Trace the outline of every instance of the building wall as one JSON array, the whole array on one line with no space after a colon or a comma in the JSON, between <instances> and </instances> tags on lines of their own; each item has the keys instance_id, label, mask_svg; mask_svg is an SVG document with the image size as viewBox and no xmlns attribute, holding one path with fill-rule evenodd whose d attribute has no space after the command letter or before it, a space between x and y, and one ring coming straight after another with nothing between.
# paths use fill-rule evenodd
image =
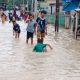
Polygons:
<instances>
[{"instance_id":1,"label":"building wall","mask_svg":"<svg viewBox=\"0 0 80 80\"><path fill-rule=\"evenodd\" d=\"M47 10L50 14L51 10L50 4L53 4L52 12L55 13L56 7L56 0L45 0L45 2L42 2L41 5L42 7L47 8L49 8ZM62 12L62 5L60 5L60 12ZM62 2L62 0L58 0L60 1L61 4Z\"/></svg>"}]
</instances>

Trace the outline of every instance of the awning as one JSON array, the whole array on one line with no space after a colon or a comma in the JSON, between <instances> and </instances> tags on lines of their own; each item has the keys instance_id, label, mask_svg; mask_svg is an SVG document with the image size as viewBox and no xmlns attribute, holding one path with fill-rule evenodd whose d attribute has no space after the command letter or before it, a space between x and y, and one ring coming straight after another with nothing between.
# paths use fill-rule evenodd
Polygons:
<instances>
[{"instance_id":1,"label":"awning","mask_svg":"<svg viewBox=\"0 0 80 80\"><path fill-rule=\"evenodd\" d=\"M80 1L80 0L63 0L63 11L67 11L76 10L74 9L78 8Z\"/></svg>"}]
</instances>

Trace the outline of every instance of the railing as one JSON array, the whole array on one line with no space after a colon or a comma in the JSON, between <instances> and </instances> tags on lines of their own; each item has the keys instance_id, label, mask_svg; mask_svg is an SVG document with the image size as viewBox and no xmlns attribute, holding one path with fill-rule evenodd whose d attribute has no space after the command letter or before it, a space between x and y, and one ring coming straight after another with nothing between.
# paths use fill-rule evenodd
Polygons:
<instances>
[{"instance_id":1,"label":"railing","mask_svg":"<svg viewBox=\"0 0 80 80\"><path fill-rule=\"evenodd\" d=\"M48 14L47 13L46 18L50 24L56 25L55 24L55 15L53 14L54 15ZM59 14L59 26L61 27L65 27L65 15L63 14Z\"/></svg>"}]
</instances>

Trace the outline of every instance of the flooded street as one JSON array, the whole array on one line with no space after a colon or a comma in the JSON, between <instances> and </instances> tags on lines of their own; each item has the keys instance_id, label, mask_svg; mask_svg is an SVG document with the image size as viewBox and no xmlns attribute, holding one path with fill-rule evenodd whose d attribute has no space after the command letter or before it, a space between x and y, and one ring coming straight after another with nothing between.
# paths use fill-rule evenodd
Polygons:
<instances>
[{"instance_id":1,"label":"flooded street","mask_svg":"<svg viewBox=\"0 0 80 80\"><path fill-rule=\"evenodd\" d=\"M55 34L54 29L51 25L49 25L48 34L46 38L45 39L45 43L48 43L52 45L54 49L46 53L35 53L31 51L36 43L36 35L34 38L34 44L32 47L29 43L28 46L25 41L26 41L26 25L23 21L21 22L18 23L21 25L21 34L20 39L15 39L13 36L12 24L7 22L4 24L3 25L0 21L0 80L80 80L80 40L75 40L72 33L69 30L61 29L60 28L60 32Z\"/></svg>"}]
</instances>

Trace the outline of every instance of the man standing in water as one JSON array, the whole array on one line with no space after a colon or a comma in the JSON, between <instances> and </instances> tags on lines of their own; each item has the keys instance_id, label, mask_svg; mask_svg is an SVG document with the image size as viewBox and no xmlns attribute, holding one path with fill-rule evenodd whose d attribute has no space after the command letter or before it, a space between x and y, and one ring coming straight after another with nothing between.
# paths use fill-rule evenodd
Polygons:
<instances>
[{"instance_id":1,"label":"man standing in water","mask_svg":"<svg viewBox=\"0 0 80 80\"><path fill-rule=\"evenodd\" d=\"M45 18L46 12L47 11L42 10L44 11L41 11L40 17L38 17L36 21L37 23L37 44L39 40L42 40L42 44L43 43L45 35L47 34L47 22Z\"/></svg>"}]
</instances>

